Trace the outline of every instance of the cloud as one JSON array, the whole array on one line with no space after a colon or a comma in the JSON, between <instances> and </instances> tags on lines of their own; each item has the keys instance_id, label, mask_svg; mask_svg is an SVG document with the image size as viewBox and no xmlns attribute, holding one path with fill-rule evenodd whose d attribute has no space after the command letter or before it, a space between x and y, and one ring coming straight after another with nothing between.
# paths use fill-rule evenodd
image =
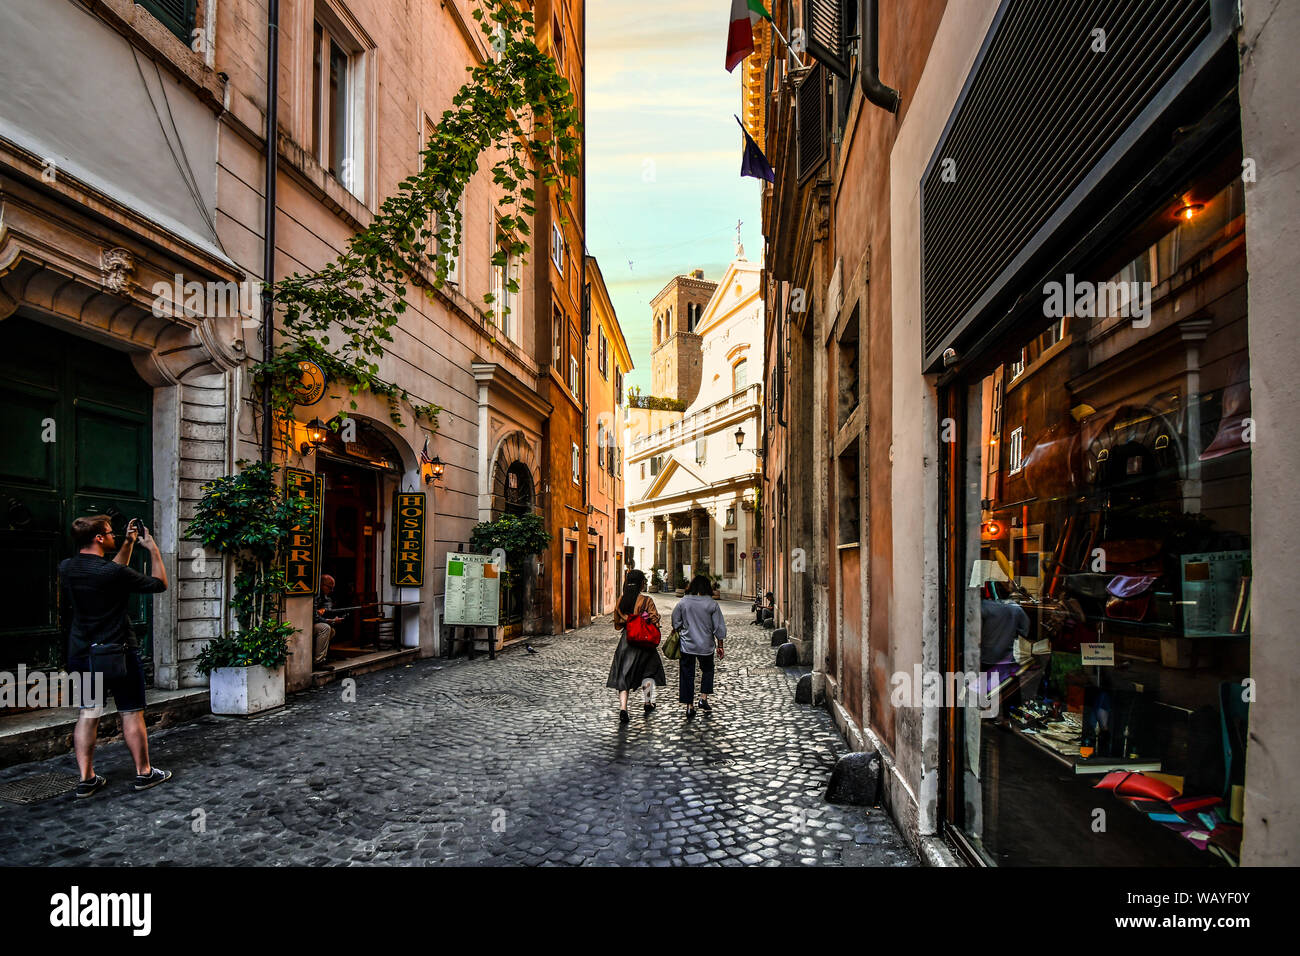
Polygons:
<instances>
[{"instance_id":1,"label":"cloud","mask_svg":"<svg viewBox=\"0 0 1300 956\"><path fill-rule=\"evenodd\" d=\"M699 267L718 279L735 251L735 221L742 219L747 250L761 249L759 185L739 177L742 141L733 116L741 111L740 71L728 75L723 66L729 10L717 0L660 0L649 7L641 0L601 0L588 6L587 90L588 176L588 249L598 257L636 366L628 382L648 389L651 339L649 301L673 277ZM645 159L654 160L654 181L644 182Z\"/></svg>"}]
</instances>

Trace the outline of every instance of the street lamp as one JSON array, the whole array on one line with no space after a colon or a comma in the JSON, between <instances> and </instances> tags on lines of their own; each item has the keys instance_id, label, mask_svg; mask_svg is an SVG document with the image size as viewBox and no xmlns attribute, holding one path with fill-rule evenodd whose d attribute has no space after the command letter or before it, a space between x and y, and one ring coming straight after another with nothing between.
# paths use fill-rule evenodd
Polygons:
<instances>
[{"instance_id":1,"label":"street lamp","mask_svg":"<svg viewBox=\"0 0 1300 956\"><path fill-rule=\"evenodd\" d=\"M743 426L738 428L735 433L735 437L738 450L743 450L743 446L745 437Z\"/></svg>"},{"instance_id":2,"label":"street lamp","mask_svg":"<svg viewBox=\"0 0 1300 956\"><path fill-rule=\"evenodd\" d=\"M314 418L307 427L307 440L301 444L300 450L303 455L309 455L315 450L325 444L327 426L318 418Z\"/></svg>"}]
</instances>

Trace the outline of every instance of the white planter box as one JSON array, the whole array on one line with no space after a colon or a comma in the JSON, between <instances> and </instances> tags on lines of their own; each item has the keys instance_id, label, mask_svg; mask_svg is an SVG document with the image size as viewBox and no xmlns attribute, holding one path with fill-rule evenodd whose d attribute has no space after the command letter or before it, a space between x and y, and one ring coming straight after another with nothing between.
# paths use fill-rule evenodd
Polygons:
<instances>
[{"instance_id":1,"label":"white planter box","mask_svg":"<svg viewBox=\"0 0 1300 956\"><path fill-rule=\"evenodd\" d=\"M283 706L285 702L285 679L283 666L273 669L262 666L216 668L211 672L210 687L211 710L215 714L249 716Z\"/></svg>"}]
</instances>

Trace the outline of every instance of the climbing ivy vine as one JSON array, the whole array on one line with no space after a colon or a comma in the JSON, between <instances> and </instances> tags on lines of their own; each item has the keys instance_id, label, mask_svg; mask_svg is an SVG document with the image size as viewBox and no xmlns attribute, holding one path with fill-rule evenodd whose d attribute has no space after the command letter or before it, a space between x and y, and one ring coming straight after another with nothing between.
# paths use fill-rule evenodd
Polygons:
<instances>
[{"instance_id":1,"label":"climbing ivy vine","mask_svg":"<svg viewBox=\"0 0 1300 956\"><path fill-rule=\"evenodd\" d=\"M499 191L493 268L506 269L511 259L523 260L531 250L529 221L535 212L540 184L543 201L552 189L559 204L572 199L566 178L580 174L580 115L570 85L548 53L538 48L532 13L507 0L477 0L471 14L487 38L491 54L485 63L469 68L470 75L440 119L422 154L423 166L384 201L370 224L351 238L345 251L333 262L316 272L292 275L273 284L274 299L280 313L281 338L270 361L253 365L254 382L270 381L273 411L288 419L298 402L299 362L315 361L331 380L346 381L353 396L364 390L387 397L393 422L402 426L399 398L436 428L439 405L416 405L406 390L379 378L379 362L407 305L411 286L420 286L429 298L445 283L462 234L461 196L486 153L492 160L490 178ZM489 293L484 298L488 320L499 326L510 309ZM517 278L506 274L506 290L518 293Z\"/></svg>"}]
</instances>

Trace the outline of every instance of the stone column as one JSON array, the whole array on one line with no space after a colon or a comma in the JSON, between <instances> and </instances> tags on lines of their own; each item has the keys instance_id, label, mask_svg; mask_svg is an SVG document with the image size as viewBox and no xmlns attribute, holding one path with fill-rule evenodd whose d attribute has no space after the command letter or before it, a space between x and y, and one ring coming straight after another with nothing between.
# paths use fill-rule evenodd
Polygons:
<instances>
[{"instance_id":1,"label":"stone column","mask_svg":"<svg viewBox=\"0 0 1300 956\"><path fill-rule=\"evenodd\" d=\"M690 556L692 571L692 575L702 573L702 547L701 530L703 518L702 512L698 509L692 509L690 513Z\"/></svg>"},{"instance_id":2,"label":"stone column","mask_svg":"<svg viewBox=\"0 0 1300 956\"><path fill-rule=\"evenodd\" d=\"M664 564L664 571L665 589L670 590L676 589L675 554L675 535L680 519L668 514L665 518L666 532L666 540Z\"/></svg>"},{"instance_id":3,"label":"stone column","mask_svg":"<svg viewBox=\"0 0 1300 956\"><path fill-rule=\"evenodd\" d=\"M654 569L658 568L661 563L661 542L665 540L666 531L664 519L659 516L652 516L652 543L649 567L645 569L648 577L652 577Z\"/></svg>"}]
</instances>

